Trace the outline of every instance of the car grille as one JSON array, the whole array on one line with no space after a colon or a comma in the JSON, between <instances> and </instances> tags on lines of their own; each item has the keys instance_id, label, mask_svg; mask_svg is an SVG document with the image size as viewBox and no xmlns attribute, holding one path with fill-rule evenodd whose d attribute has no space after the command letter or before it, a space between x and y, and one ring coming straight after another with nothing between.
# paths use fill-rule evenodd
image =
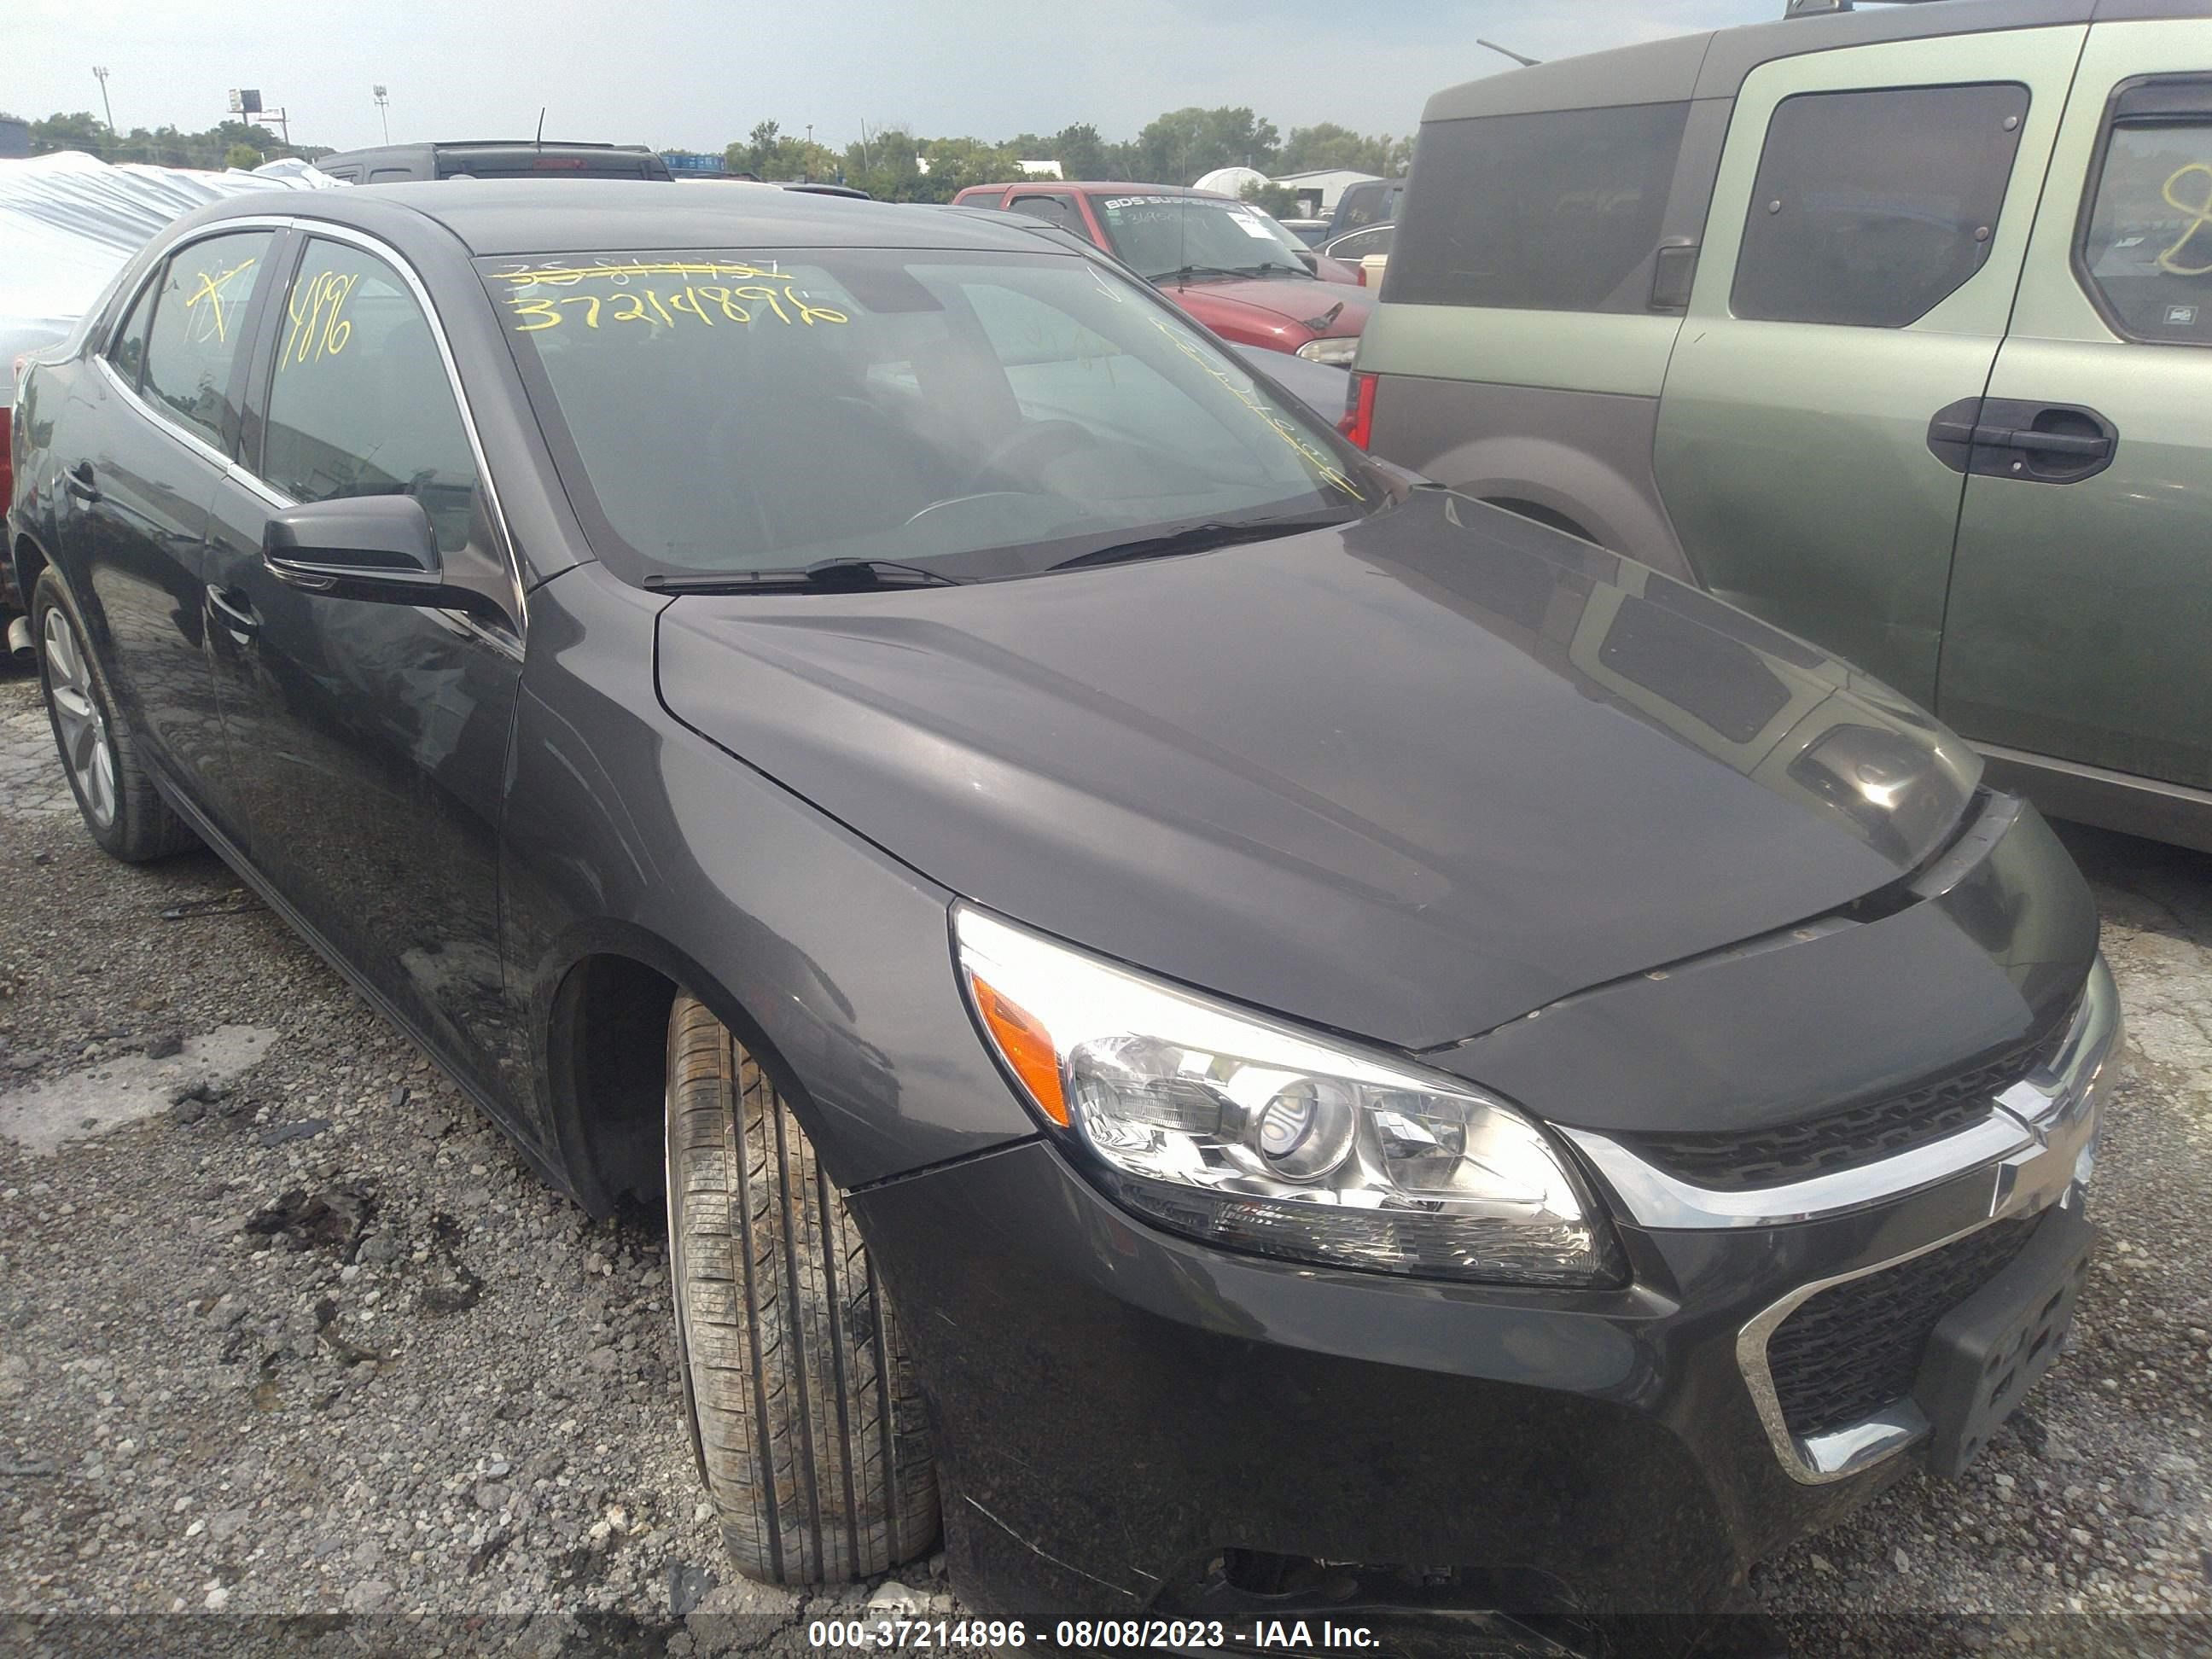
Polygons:
<instances>
[{"instance_id":1,"label":"car grille","mask_svg":"<svg viewBox=\"0 0 2212 1659\"><path fill-rule=\"evenodd\" d=\"M1997 1094L2055 1059L2080 1007L2079 1000L2048 1028L1993 1057L1899 1095L1848 1107L1807 1121L1755 1132L1719 1134L1641 1135L1627 1142L1653 1164L1708 1189L1741 1190L1786 1184L1887 1158L1944 1138L1986 1117Z\"/></svg>"},{"instance_id":2,"label":"car grille","mask_svg":"<svg viewBox=\"0 0 2212 1659\"><path fill-rule=\"evenodd\" d=\"M1768 1371L1784 1419L1793 1434L1806 1438L1861 1422L1911 1392L1929 1336L1944 1315L2002 1272L2022 1249L2040 1216L1995 1223L1948 1245L1887 1269L1828 1288L1810 1297L1778 1326L1767 1340Z\"/></svg>"}]
</instances>

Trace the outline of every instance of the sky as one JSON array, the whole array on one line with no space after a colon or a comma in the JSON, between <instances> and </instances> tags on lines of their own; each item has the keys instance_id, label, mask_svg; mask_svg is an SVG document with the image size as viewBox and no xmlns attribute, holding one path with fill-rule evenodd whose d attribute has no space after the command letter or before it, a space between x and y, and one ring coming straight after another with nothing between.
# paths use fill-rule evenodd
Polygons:
<instances>
[{"instance_id":1,"label":"sky","mask_svg":"<svg viewBox=\"0 0 2212 1659\"><path fill-rule=\"evenodd\" d=\"M993 140L1089 121L1109 140L1127 138L1162 111L1189 105L1249 105L1282 130L1329 120L1367 132L1409 133L1429 93L1513 64L1474 44L1479 36L1545 59L1703 28L1779 18L1784 0L658 0L644 6L604 0L393 0L342 8L289 0L228 0L213 11L175 0L7 0L6 51L0 54L0 109L31 118L102 106L92 66L105 65L116 126L204 128L226 117L228 89L252 86L289 112L295 141L349 148L382 141L371 84L387 85L391 139L528 137L545 106L545 136L716 151L764 118L841 149L867 125L904 125L922 136L970 135Z\"/></svg>"}]
</instances>

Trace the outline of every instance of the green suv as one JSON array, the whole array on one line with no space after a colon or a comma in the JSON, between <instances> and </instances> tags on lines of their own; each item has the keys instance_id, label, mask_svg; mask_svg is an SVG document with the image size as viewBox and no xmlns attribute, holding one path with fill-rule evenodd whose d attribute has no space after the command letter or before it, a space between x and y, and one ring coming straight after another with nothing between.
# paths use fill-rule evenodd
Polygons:
<instances>
[{"instance_id":1,"label":"green suv","mask_svg":"<svg viewBox=\"0 0 2212 1659\"><path fill-rule=\"evenodd\" d=\"M1788 18L1514 70L1439 93L1428 102L1381 304L1365 328L1346 428L1382 457L1681 576L1868 667L1934 710L1988 756L1991 777L2059 814L2212 850L2212 6L2197 0L1954 0L1852 14L1846 0L1793 0Z\"/></svg>"}]
</instances>

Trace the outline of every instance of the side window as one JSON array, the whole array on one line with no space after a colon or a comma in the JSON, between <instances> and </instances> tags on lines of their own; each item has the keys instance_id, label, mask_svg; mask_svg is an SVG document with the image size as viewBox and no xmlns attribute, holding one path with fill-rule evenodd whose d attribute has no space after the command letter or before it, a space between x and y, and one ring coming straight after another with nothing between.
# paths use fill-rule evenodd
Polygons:
<instances>
[{"instance_id":1,"label":"side window","mask_svg":"<svg viewBox=\"0 0 2212 1659\"><path fill-rule=\"evenodd\" d=\"M317 239L309 242L286 300L266 412L261 474L276 488L301 503L343 496L404 494L421 501L434 526L441 550L453 552L474 541L479 480L456 399L428 321L400 276L381 258L348 245Z\"/></svg>"},{"instance_id":2,"label":"side window","mask_svg":"<svg viewBox=\"0 0 2212 1659\"><path fill-rule=\"evenodd\" d=\"M1391 298L1394 302L1561 311L1644 312L1650 302L1651 265L1689 108L1678 102L1484 117L1428 124L1420 133L1414 171L1392 249Z\"/></svg>"},{"instance_id":3,"label":"side window","mask_svg":"<svg viewBox=\"0 0 2212 1659\"><path fill-rule=\"evenodd\" d=\"M1784 100L1770 121L1745 225L1731 297L1731 310L1741 319L1899 328L1920 318L1979 270L1997 224L2029 100L2027 88L2015 82L1807 94Z\"/></svg>"},{"instance_id":4,"label":"side window","mask_svg":"<svg viewBox=\"0 0 2212 1659\"><path fill-rule=\"evenodd\" d=\"M2148 82L2124 89L2115 100L2077 252L2077 269L2114 331L2135 341L2212 346L2212 78Z\"/></svg>"},{"instance_id":5,"label":"side window","mask_svg":"<svg viewBox=\"0 0 2212 1659\"><path fill-rule=\"evenodd\" d=\"M1326 251L1328 258L1354 264L1370 254L1389 254L1397 227L1386 222L1341 236L1328 245Z\"/></svg>"},{"instance_id":6,"label":"side window","mask_svg":"<svg viewBox=\"0 0 2212 1659\"><path fill-rule=\"evenodd\" d=\"M135 391L139 387L145 357L147 337L155 295L161 281L159 272L145 283L123 325L116 333L106 354L116 373Z\"/></svg>"},{"instance_id":7,"label":"side window","mask_svg":"<svg viewBox=\"0 0 2212 1659\"><path fill-rule=\"evenodd\" d=\"M370 173L368 182L371 184L404 182L411 180L418 176L413 168L404 166L376 167Z\"/></svg>"},{"instance_id":8,"label":"side window","mask_svg":"<svg viewBox=\"0 0 2212 1659\"><path fill-rule=\"evenodd\" d=\"M1078 234L1087 236L1088 233L1073 198L1060 195L1032 194L1014 196L1007 204L1011 210L1036 217Z\"/></svg>"},{"instance_id":9,"label":"side window","mask_svg":"<svg viewBox=\"0 0 2212 1659\"><path fill-rule=\"evenodd\" d=\"M271 233L258 231L215 236L191 244L172 256L160 279L149 288L155 307L146 337L142 392L147 401L181 428L227 453L235 419L228 392L254 290L273 238Z\"/></svg>"}]
</instances>

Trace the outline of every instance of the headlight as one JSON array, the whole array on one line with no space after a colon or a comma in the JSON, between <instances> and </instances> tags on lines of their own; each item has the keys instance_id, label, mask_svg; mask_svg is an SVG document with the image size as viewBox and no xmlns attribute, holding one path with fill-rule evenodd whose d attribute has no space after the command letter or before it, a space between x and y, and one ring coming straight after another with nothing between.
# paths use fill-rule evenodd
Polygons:
<instances>
[{"instance_id":1,"label":"headlight","mask_svg":"<svg viewBox=\"0 0 2212 1659\"><path fill-rule=\"evenodd\" d=\"M1349 368L1356 358L1358 343L1358 337L1330 337L1310 341L1297 349L1295 355L1308 361L1331 366Z\"/></svg>"},{"instance_id":2,"label":"headlight","mask_svg":"<svg viewBox=\"0 0 2212 1659\"><path fill-rule=\"evenodd\" d=\"M961 974L983 1030L1036 1110L1111 1196L1154 1224L1218 1245L1285 1258L1401 1273L1553 1285L1588 1285L1616 1277L1613 1239L1544 1133L1517 1111L1453 1079L1352 1049L1100 961L963 906L955 914Z\"/></svg>"}]
</instances>

